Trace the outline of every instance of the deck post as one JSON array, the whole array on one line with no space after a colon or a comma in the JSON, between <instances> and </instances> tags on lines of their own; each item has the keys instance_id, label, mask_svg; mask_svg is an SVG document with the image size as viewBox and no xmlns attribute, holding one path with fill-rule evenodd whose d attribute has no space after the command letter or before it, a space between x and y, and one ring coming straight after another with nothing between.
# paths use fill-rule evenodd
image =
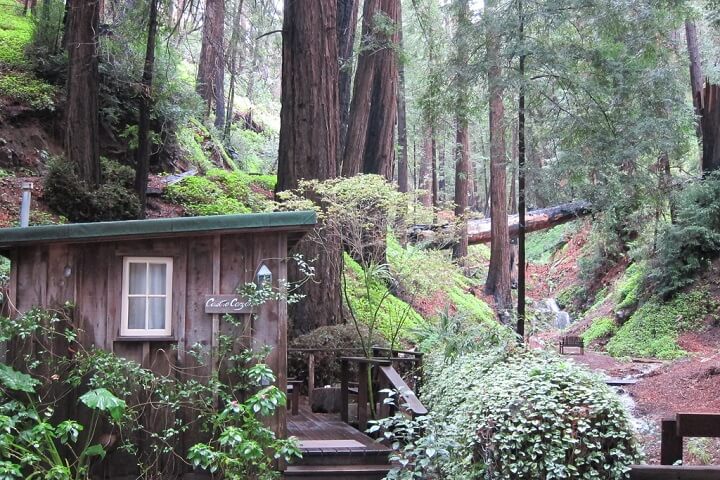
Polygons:
<instances>
[{"instance_id":1,"label":"deck post","mask_svg":"<svg viewBox=\"0 0 720 480\"><path fill-rule=\"evenodd\" d=\"M347 359L341 359L341 407L340 405L341 413L341 420L347 424L349 420L349 378L348 380L349 372L349 365Z\"/></svg>"},{"instance_id":2,"label":"deck post","mask_svg":"<svg viewBox=\"0 0 720 480\"><path fill-rule=\"evenodd\" d=\"M315 355L312 351L308 353L308 377L307 381L308 389L308 403L312 406L312 401L313 393L315 386Z\"/></svg>"},{"instance_id":3,"label":"deck post","mask_svg":"<svg viewBox=\"0 0 720 480\"><path fill-rule=\"evenodd\" d=\"M677 434L677 423L675 419L663 419L661 423L661 465L673 465L678 461L682 461L683 451L683 438Z\"/></svg>"},{"instance_id":4,"label":"deck post","mask_svg":"<svg viewBox=\"0 0 720 480\"><path fill-rule=\"evenodd\" d=\"M358 368L359 370L358 395L358 428L362 433L367 429L368 415L367 407L368 405L368 390L369 386L368 381L368 363L364 362L359 362Z\"/></svg>"}]
</instances>

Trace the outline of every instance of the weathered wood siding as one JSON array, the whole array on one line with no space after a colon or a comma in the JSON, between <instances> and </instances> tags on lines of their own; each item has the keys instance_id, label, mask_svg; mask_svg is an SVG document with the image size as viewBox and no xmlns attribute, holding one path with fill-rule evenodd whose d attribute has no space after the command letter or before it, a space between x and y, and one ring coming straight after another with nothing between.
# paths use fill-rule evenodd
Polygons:
<instances>
[{"instance_id":1,"label":"weathered wood siding","mask_svg":"<svg viewBox=\"0 0 720 480\"><path fill-rule=\"evenodd\" d=\"M253 280L257 269L263 262L271 269L275 286L286 277L287 233L231 234L79 244L56 244L17 248L10 253L12 266L9 298L20 313L35 307L58 308L69 302L76 304L73 321L82 332L80 337L84 346L104 349L136 362L160 375L189 375L203 377L211 375L217 360L215 350L219 335L235 336L237 349L249 346L256 348L268 345L273 348L266 361L276 374L278 387L285 391L287 378L287 308L284 301L270 302L262 307L254 319L244 314L238 327L223 321L221 316L204 313L204 295L234 293L237 287ZM172 340L123 339L120 334L123 256L156 256L173 258L172 300ZM278 434L285 435L285 409L280 409L269 422ZM181 441L185 450L201 438L200 430L194 427ZM186 352L196 345L201 345L207 354L206 361L199 362ZM133 465L118 461L126 466L111 467L114 475L129 473ZM70 267L71 273L66 277L66 267ZM167 469L178 470L177 464Z\"/></svg>"}]
</instances>

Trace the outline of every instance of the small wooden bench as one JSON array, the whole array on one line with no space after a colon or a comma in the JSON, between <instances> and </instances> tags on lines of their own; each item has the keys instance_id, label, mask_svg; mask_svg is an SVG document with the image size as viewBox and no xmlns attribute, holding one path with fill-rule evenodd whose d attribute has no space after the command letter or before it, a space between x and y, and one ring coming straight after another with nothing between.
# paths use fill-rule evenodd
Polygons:
<instances>
[{"instance_id":1,"label":"small wooden bench","mask_svg":"<svg viewBox=\"0 0 720 480\"><path fill-rule=\"evenodd\" d=\"M580 352L580 355L584 355L584 342L582 338L578 336L565 336L560 339L559 346L559 354L567 354L565 350L568 348L579 348Z\"/></svg>"}]
</instances>

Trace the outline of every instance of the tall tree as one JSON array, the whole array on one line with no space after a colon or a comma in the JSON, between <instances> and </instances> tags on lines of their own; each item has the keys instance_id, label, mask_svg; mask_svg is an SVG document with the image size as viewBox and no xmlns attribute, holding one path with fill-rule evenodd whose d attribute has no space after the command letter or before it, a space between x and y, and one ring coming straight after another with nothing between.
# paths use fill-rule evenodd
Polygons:
<instances>
[{"instance_id":1,"label":"tall tree","mask_svg":"<svg viewBox=\"0 0 720 480\"><path fill-rule=\"evenodd\" d=\"M99 114L98 99L99 79L97 50L99 19L99 0L75 1L69 5L69 22L67 35L68 65L65 144L67 159L77 165L79 176L91 187L99 185L101 176L99 155Z\"/></svg>"},{"instance_id":2,"label":"tall tree","mask_svg":"<svg viewBox=\"0 0 720 480\"><path fill-rule=\"evenodd\" d=\"M136 165L135 188L139 198L141 207L140 213L141 217L145 217L150 156L151 152L151 129L150 120L152 105L153 76L155 60L155 50L157 31L158 0L150 0L148 20L148 34L142 80L142 91L140 97L138 133L138 148L136 154Z\"/></svg>"},{"instance_id":3,"label":"tall tree","mask_svg":"<svg viewBox=\"0 0 720 480\"><path fill-rule=\"evenodd\" d=\"M336 176L336 156L339 130L337 39L335 32L337 0L318 0L311 2L299 2L295 0L285 0L283 28L281 118L278 160L278 179L276 192L297 188L299 179L328 179ZM318 326L338 323L341 317L340 278L341 245L322 249L315 243L305 240L297 248L309 260L316 259L314 264L317 282L306 282L303 292L306 296L301 302L292 305L291 313L296 331L308 331Z\"/></svg>"},{"instance_id":4,"label":"tall tree","mask_svg":"<svg viewBox=\"0 0 720 480\"><path fill-rule=\"evenodd\" d=\"M433 187L432 180L432 128L426 119L426 124L424 128L423 139L423 147L420 167L419 170L418 187L423 191L420 201L426 207L432 207L432 191Z\"/></svg>"},{"instance_id":5,"label":"tall tree","mask_svg":"<svg viewBox=\"0 0 720 480\"><path fill-rule=\"evenodd\" d=\"M496 17L496 0L486 1L486 34L487 74L489 90L490 174L491 232L491 250L490 261L486 283L486 291L494 296L497 311L503 321L508 322L507 311L511 307L510 250L507 214L506 169L505 133L504 122L503 84L500 54L501 36Z\"/></svg>"},{"instance_id":6,"label":"tall tree","mask_svg":"<svg viewBox=\"0 0 720 480\"><path fill-rule=\"evenodd\" d=\"M469 91L470 81L466 67L469 62L469 50L468 37L471 24L468 0L457 0L455 7L456 26L455 41L456 49L454 61L455 67L455 110L456 132L455 161L455 216L461 220L460 238L453 249L453 258L459 259L467 256L468 250L468 237L466 216L468 205L468 178L470 173L469 158L469 141L468 137L469 125Z\"/></svg>"},{"instance_id":7,"label":"tall tree","mask_svg":"<svg viewBox=\"0 0 720 480\"><path fill-rule=\"evenodd\" d=\"M201 49L198 68L196 87L197 92L204 101L206 106L206 111L208 115L214 103L215 109L215 126L221 129L224 125L225 117L224 74L225 63L224 56L224 32L225 0L206 0Z\"/></svg>"},{"instance_id":8,"label":"tall tree","mask_svg":"<svg viewBox=\"0 0 720 480\"><path fill-rule=\"evenodd\" d=\"M337 38L340 69L339 74L339 84L340 134L338 145L337 170L341 172L342 162L342 156L344 151L348 125L352 93L353 53L359 5L359 0L337 0Z\"/></svg>"},{"instance_id":9,"label":"tall tree","mask_svg":"<svg viewBox=\"0 0 720 480\"><path fill-rule=\"evenodd\" d=\"M363 37L356 75L343 159L342 174L347 177L361 172L379 174L391 181L394 147L394 136L397 104L396 100L398 72L396 47L398 43L399 0L366 0L363 12Z\"/></svg>"},{"instance_id":10,"label":"tall tree","mask_svg":"<svg viewBox=\"0 0 720 480\"><path fill-rule=\"evenodd\" d=\"M405 65L403 61L399 59L398 64L398 83L397 106L397 124L399 155L397 164L398 180L398 184L400 192L408 192L408 153L407 130L406 96L405 85ZM400 52L403 48L403 20L401 11L399 15L398 30L398 39Z\"/></svg>"},{"instance_id":11,"label":"tall tree","mask_svg":"<svg viewBox=\"0 0 720 480\"><path fill-rule=\"evenodd\" d=\"M236 0L236 6L229 48L230 62L230 81L228 99L225 116L225 125L224 138L229 137L232 120L233 109L235 98L236 79L240 68L240 40L242 27L241 24L243 4L243 0Z\"/></svg>"}]
</instances>

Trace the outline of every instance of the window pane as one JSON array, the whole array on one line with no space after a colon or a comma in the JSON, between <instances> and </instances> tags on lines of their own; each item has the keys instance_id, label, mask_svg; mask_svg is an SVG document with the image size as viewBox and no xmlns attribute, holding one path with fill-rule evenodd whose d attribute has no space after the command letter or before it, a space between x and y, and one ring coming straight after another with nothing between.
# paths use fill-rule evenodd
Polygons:
<instances>
[{"instance_id":1,"label":"window pane","mask_svg":"<svg viewBox=\"0 0 720 480\"><path fill-rule=\"evenodd\" d=\"M130 297L128 300L128 329L145 329L145 321L146 299L143 297Z\"/></svg>"},{"instance_id":2,"label":"window pane","mask_svg":"<svg viewBox=\"0 0 720 480\"><path fill-rule=\"evenodd\" d=\"M149 298L149 316L148 329L165 329L165 310L166 298Z\"/></svg>"},{"instance_id":3,"label":"window pane","mask_svg":"<svg viewBox=\"0 0 720 480\"><path fill-rule=\"evenodd\" d=\"M146 294L146 274L147 264L143 263L129 263L129 294Z\"/></svg>"},{"instance_id":4,"label":"window pane","mask_svg":"<svg viewBox=\"0 0 720 480\"><path fill-rule=\"evenodd\" d=\"M157 264L149 263L149 282L150 286L148 294L166 294L166 264Z\"/></svg>"}]
</instances>

